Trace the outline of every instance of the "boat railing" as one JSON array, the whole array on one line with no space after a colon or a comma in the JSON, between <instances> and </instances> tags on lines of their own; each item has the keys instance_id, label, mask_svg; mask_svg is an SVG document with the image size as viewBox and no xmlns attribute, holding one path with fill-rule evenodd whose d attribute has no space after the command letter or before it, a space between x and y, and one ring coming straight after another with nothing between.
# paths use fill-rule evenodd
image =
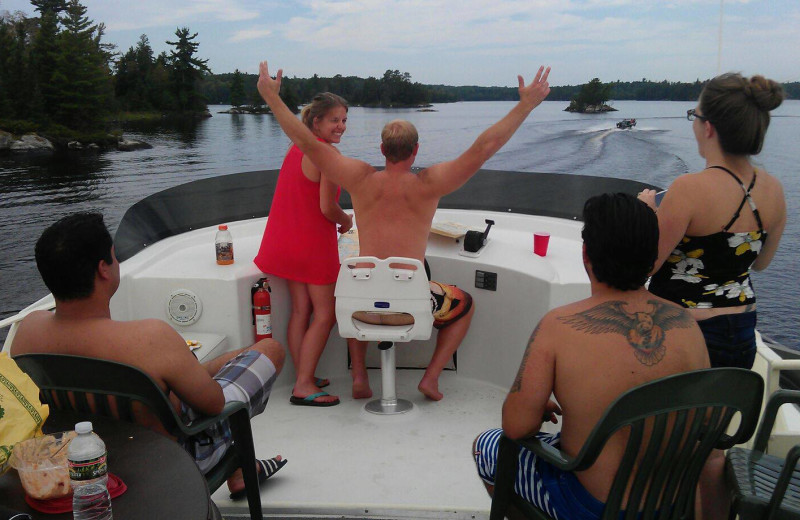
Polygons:
<instances>
[{"instance_id":1,"label":"boat railing","mask_svg":"<svg viewBox=\"0 0 800 520\"><path fill-rule=\"evenodd\" d=\"M791 372L800 373L800 351L796 351L781 344L768 336L764 336L757 331L758 354L753 369L761 374L765 382L764 405L771 394L783 387L797 387L797 377L787 378ZM800 440L800 408L794 405L787 405L780 408L769 442L768 450L771 455L783 456Z\"/></svg>"}]
</instances>

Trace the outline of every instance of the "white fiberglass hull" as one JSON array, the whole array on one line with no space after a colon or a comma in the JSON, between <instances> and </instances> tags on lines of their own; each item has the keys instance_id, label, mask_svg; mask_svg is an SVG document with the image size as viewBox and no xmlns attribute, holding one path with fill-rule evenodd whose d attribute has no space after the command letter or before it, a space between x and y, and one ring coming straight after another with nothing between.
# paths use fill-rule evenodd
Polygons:
<instances>
[{"instance_id":1,"label":"white fiberglass hull","mask_svg":"<svg viewBox=\"0 0 800 520\"><path fill-rule=\"evenodd\" d=\"M265 459L281 453L290 463L261 489L265 516L277 518L440 518L471 519L488 517L490 501L475 471L471 455L472 441L483 429L499 426L502 404L535 324L549 309L589 296L589 283L581 261L581 223L573 218L537 215L527 211L473 209L439 209L434 220L457 222L476 230L484 230L486 218L494 221L486 248L477 256L462 255L462 241L431 233L427 253L434 278L463 288L473 295L476 310L470 331L439 385L445 399L439 402L426 401L416 388L436 340L436 332L430 340L397 345L397 395L415 403L412 412L396 416L378 416L363 411L365 400L351 399L346 343L334 328L316 373L331 380L329 392L339 395L343 403L326 409L289 405L294 373L289 361L277 382L265 412L251 420L257 455ZM207 359L254 342L249 288L263 275L252 262L259 248L266 217L230 218L197 226L186 225L173 215L157 217L174 220L180 232L162 240L138 244L121 265L121 287L112 301L112 317L121 320L156 318L167 321L186 338L202 343L197 356ZM285 345L290 306L285 280L270 278L274 337ZM770 449L779 454L800 440L800 415L793 407L784 407ZM784 361L760 340L756 369L764 375L769 392L777 389L779 367L800 363ZM227 223L234 239L235 264L221 267L215 263L214 240L216 224ZM225 485L212 496L224 514L246 514L246 501L229 501ZM13 323L33 308L53 308L52 297L47 297L0 324L12 327L3 350L8 350L14 335ZM533 255L533 232L546 230L551 236L547 257ZM563 190L565 199L540 193L556 206L568 204L572 188ZM380 369L369 370L373 391L380 396ZM476 287L487 276L496 275L496 289ZM368 359L374 368L380 365L374 346ZM476 199L488 196L482 187L474 195ZM558 179L556 187L579 181ZM159 212L169 203L150 204ZM174 212L181 218L186 209Z\"/></svg>"}]
</instances>

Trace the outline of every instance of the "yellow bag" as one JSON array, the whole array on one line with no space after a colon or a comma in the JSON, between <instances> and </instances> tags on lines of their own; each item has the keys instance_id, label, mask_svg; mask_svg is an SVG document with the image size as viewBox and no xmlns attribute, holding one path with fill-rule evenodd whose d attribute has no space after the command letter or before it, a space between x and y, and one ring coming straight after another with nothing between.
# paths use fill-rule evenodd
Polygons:
<instances>
[{"instance_id":1,"label":"yellow bag","mask_svg":"<svg viewBox=\"0 0 800 520\"><path fill-rule=\"evenodd\" d=\"M18 442L40 435L42 426L49 414L49 407L41 403L39 399L39 389L26 373L25 374L7 354L0 352L0 475L8 469L8 462L13 446Z\"/></svg>"}]
</instances>

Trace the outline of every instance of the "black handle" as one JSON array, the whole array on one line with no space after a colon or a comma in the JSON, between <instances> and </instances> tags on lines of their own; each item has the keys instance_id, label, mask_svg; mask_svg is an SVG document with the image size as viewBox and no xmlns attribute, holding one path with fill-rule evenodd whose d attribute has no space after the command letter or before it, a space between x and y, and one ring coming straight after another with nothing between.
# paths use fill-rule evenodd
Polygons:
<instances>
[{"instance_id":1,"label":"black handle","mask_svg":"<svg viewBox=\"0 0 800 520\"><path fill-rule=\"evenodd\" d=\"M494 221L490 219L486 219L485 222L488 225L483 233L483 238L484 244L488 236L489 232L491 228L495 223Z\"/></svg>"}]
</instances>

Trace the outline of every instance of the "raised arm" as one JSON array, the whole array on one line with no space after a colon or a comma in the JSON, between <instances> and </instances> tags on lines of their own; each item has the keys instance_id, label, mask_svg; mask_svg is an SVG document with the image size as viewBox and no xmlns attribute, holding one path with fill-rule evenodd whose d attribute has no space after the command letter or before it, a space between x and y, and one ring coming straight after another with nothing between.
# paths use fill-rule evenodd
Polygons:
<instances>
[{"instance_id":1,"label":"raised arm","mask_svg":"<svg viewBox=\"0 0 800 520\"><path fill-rule=\"evenodd\" d=\"M373 172L372 166L364 162L342 156L330 147L318 141L311 131L292 113L281 99L279 94L282 77L282 69L278 70L276 78L270 78L267 61L260 63L260 73L258 83L258 91L270 108L276 119L286 134L312 161L320 170L324 171L331 181L350 191L367 175Z\"/></svg>"},{"instance_id":2,"label":"raised arm","mask_svg":"<svg viewBox=\"0 0 800 520\"><path fill-rule=\"evenodd\" d=\"M435 165L425 170L429 182L433 184L434 190L441 196L454 191L467 182L489 158L493 156L512 136L533 110L543 101L550 91L548 80L550 67L541 66L531 84L526 86L522 76L518 76L520 100L508 114L499 121L483 132L469 148L456 159Z\"/></svg>"}]
</instances>

